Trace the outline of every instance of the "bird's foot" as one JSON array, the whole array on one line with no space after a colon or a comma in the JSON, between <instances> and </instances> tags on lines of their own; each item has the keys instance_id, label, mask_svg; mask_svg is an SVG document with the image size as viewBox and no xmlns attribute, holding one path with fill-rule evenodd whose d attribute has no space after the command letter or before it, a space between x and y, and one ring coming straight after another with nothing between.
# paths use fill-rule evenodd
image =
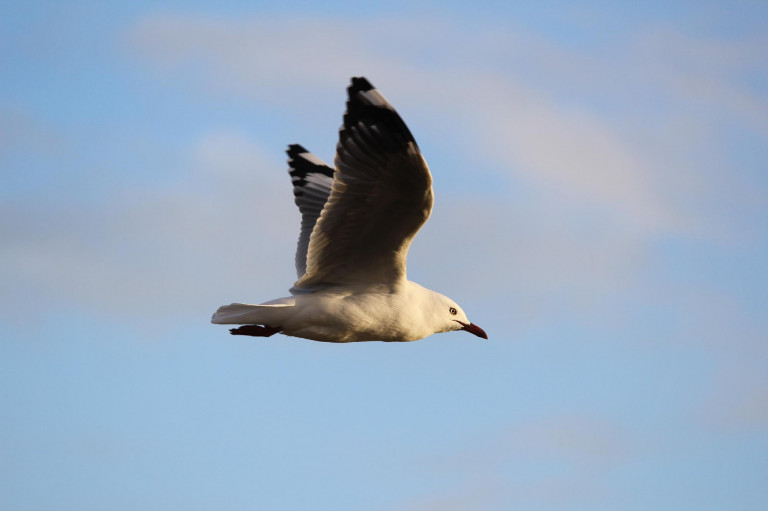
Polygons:
<instances>
[{"instance_id":1,"label":"bird's foot","mask_svg":"<svg viewBox=\"0 0 768 511\"><path fill-rule=\"evenodd\" d=\"M246 325L236 328L230 329L230 335L244 335L262 337L269 337L281 331L281 328L277 327L277 328L268 326L254 325Z\"/></svg>"}]
</instances>

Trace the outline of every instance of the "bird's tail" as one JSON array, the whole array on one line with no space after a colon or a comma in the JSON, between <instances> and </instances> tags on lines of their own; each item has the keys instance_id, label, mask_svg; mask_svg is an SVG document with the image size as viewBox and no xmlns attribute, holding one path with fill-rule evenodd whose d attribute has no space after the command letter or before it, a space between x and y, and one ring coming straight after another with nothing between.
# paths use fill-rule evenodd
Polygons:
<instances>
[{"instance_id":1,"label":"bird's tail","mask_svg":"<svg viewBox=\"0 0 768 511\"><path fill-rule=\"evenodd\" d=\"M274 327L280 326L293 307L292 299L288 299L282 302L278 301L257 305L237 303L221 306L211 318L211 322L215 324L251 324L268 325Z\"/></svg>"}]
</instances>

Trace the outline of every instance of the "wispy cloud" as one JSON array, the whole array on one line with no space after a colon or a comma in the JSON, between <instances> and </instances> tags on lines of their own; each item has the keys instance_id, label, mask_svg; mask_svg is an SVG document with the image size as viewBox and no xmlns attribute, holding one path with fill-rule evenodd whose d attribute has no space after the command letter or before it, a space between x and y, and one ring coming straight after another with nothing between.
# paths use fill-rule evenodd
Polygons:
<instances>
[{"instance_id":1,"label":"wispy cloud","mask_svg":"<svg viewBox=\"0 0 768 511\"><path fill-rule=\"evenodd\" d=\"M627 35L625 52L588 55L520 30L511 35L489 23L481 29L467 29L446 19L346 21L310 18L225 20L166 16L146 19L133 28L126 38L133 49L157 69L172 73L197 72L201 81L261 102L283 102L287 108L302 109L339 88L340 80L359 73L381 78L380 85L422 118L437 121L458 145L450 150L480 164L473 172L482 172L482 167L494 168L513 183L520 179L625 221L625 227L645 234L707 229L713 218L700 210L710 198L701 194L716 184L690 186L691 182L714 179L695 170L696 164L718 156L717 149L709 146L701 156L673 150L678 160L672 168L669 152L675 140L653 141L652 131L636 136L641 123L674 123L683 117L694 131L702 126L715 127L720 115L734 115L760 131L766 99L750 89L748 80L734 78L727 70L752 69L758 56L750 44L697 40L662 32L663 43L658 41L659 33ZM696 96L716 108L717 112L692 112L689 105ZM591 109L584 104L599 105L602 97L629 110L609 112L601 105ZM562 82L564 76L575 83L572 89ZM575 100L590 95L581 107ZM714 141L700 140L699 148Z\"/></svg>"},{"instance_id":2,"label":"wispy cloud","mask_svg":"<svg viewBox=\"0 0 768 511\"><path fill-rule=\"evenodd\" d=\"M29 112L22 109L17 106L4 105L0 104L0 163L3 163L3 159L13 152L22 152L26 151L45 152L54 151L62 145L62 139L43 121L38 119Z\"/></svg>"},{"instance_id":3,"label":"wispy cloud","mask_svg":"<svg viewBox=\"0 0 768 511\"><path fill-rule=\"evenodd\" d=\"M619 492L619 488L613 485L608 473L618 470L635 455L636 443L629 433L616 425L594 417L570 415L562 415L518 425L460 450L431 460L429 470L450 474L455 483L450 490L440 495L425 495L413 502L404 504L402 509L423 511L441 509L507 509L511 506L538 509L569 509L580 506L610 506L610 502Z\"/></svg>"},{"instance_id":4,"label":"wispy cloud","mask_svg":"<svg viewBox=\"0 0 768 511\"><path fill-rule=\"evenodd\" d=\"M107 200L80 204L76 210L64 204L33 204L14 202L4 206L4 218L15 220L2 225L4 242L0 252L4 285L0 297L6 319L26 321L54 302L61 306L139 321L142 317L151 322L185 316L185 310L208 314L228 292L230 300L259 300L265 297L253 296L253 288L285 288L292 276L291 260L280 249L291 243L298 216L292 205L290 187L280 172L272 172L284 164L262 157L258 145L238 133L210 133L190 148L188 179L171 187L128 191Z\"/></svg>"}]
</instances>

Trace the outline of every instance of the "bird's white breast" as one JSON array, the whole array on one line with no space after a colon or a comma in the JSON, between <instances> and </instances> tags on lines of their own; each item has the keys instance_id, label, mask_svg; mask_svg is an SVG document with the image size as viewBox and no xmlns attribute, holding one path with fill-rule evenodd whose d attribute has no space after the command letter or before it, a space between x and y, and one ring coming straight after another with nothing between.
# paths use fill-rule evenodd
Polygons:
<instances>
[{"instance_id":1,"label":"bird's white breast","mask_svg":"<svg viewBox=\"0 0 768 511\"><path fill-rule=\"evenodd\" d=\"M407 282L395 291L376 289L346 290L342 292L334 288L295 296L296 302L294 312L285 324L281 326L285 334L326 342L386 341L399 342L418 340L434 333L424 319L422 291L428 291L420 286Z\"/></svg>"}]
</instances>

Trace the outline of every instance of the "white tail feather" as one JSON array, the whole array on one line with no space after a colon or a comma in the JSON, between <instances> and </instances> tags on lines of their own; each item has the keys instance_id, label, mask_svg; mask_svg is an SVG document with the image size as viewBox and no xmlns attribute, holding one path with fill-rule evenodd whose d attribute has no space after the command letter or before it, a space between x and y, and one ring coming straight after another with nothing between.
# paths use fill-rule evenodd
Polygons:
<instances>
[{"instance_id":1,"label":"white tail feather","mask_svg":"<svg viewBox=\"0 0 768 511\"><path fill-rule=\"evenodd\" d=\"M211 318L211 322L215 324L255 324L275 326L279 326L285 317L287 312L293 307L293 303L276 303L255 305L251 304L234 303L229 305L221 306Z\"/></svg>"}]
</instances>

